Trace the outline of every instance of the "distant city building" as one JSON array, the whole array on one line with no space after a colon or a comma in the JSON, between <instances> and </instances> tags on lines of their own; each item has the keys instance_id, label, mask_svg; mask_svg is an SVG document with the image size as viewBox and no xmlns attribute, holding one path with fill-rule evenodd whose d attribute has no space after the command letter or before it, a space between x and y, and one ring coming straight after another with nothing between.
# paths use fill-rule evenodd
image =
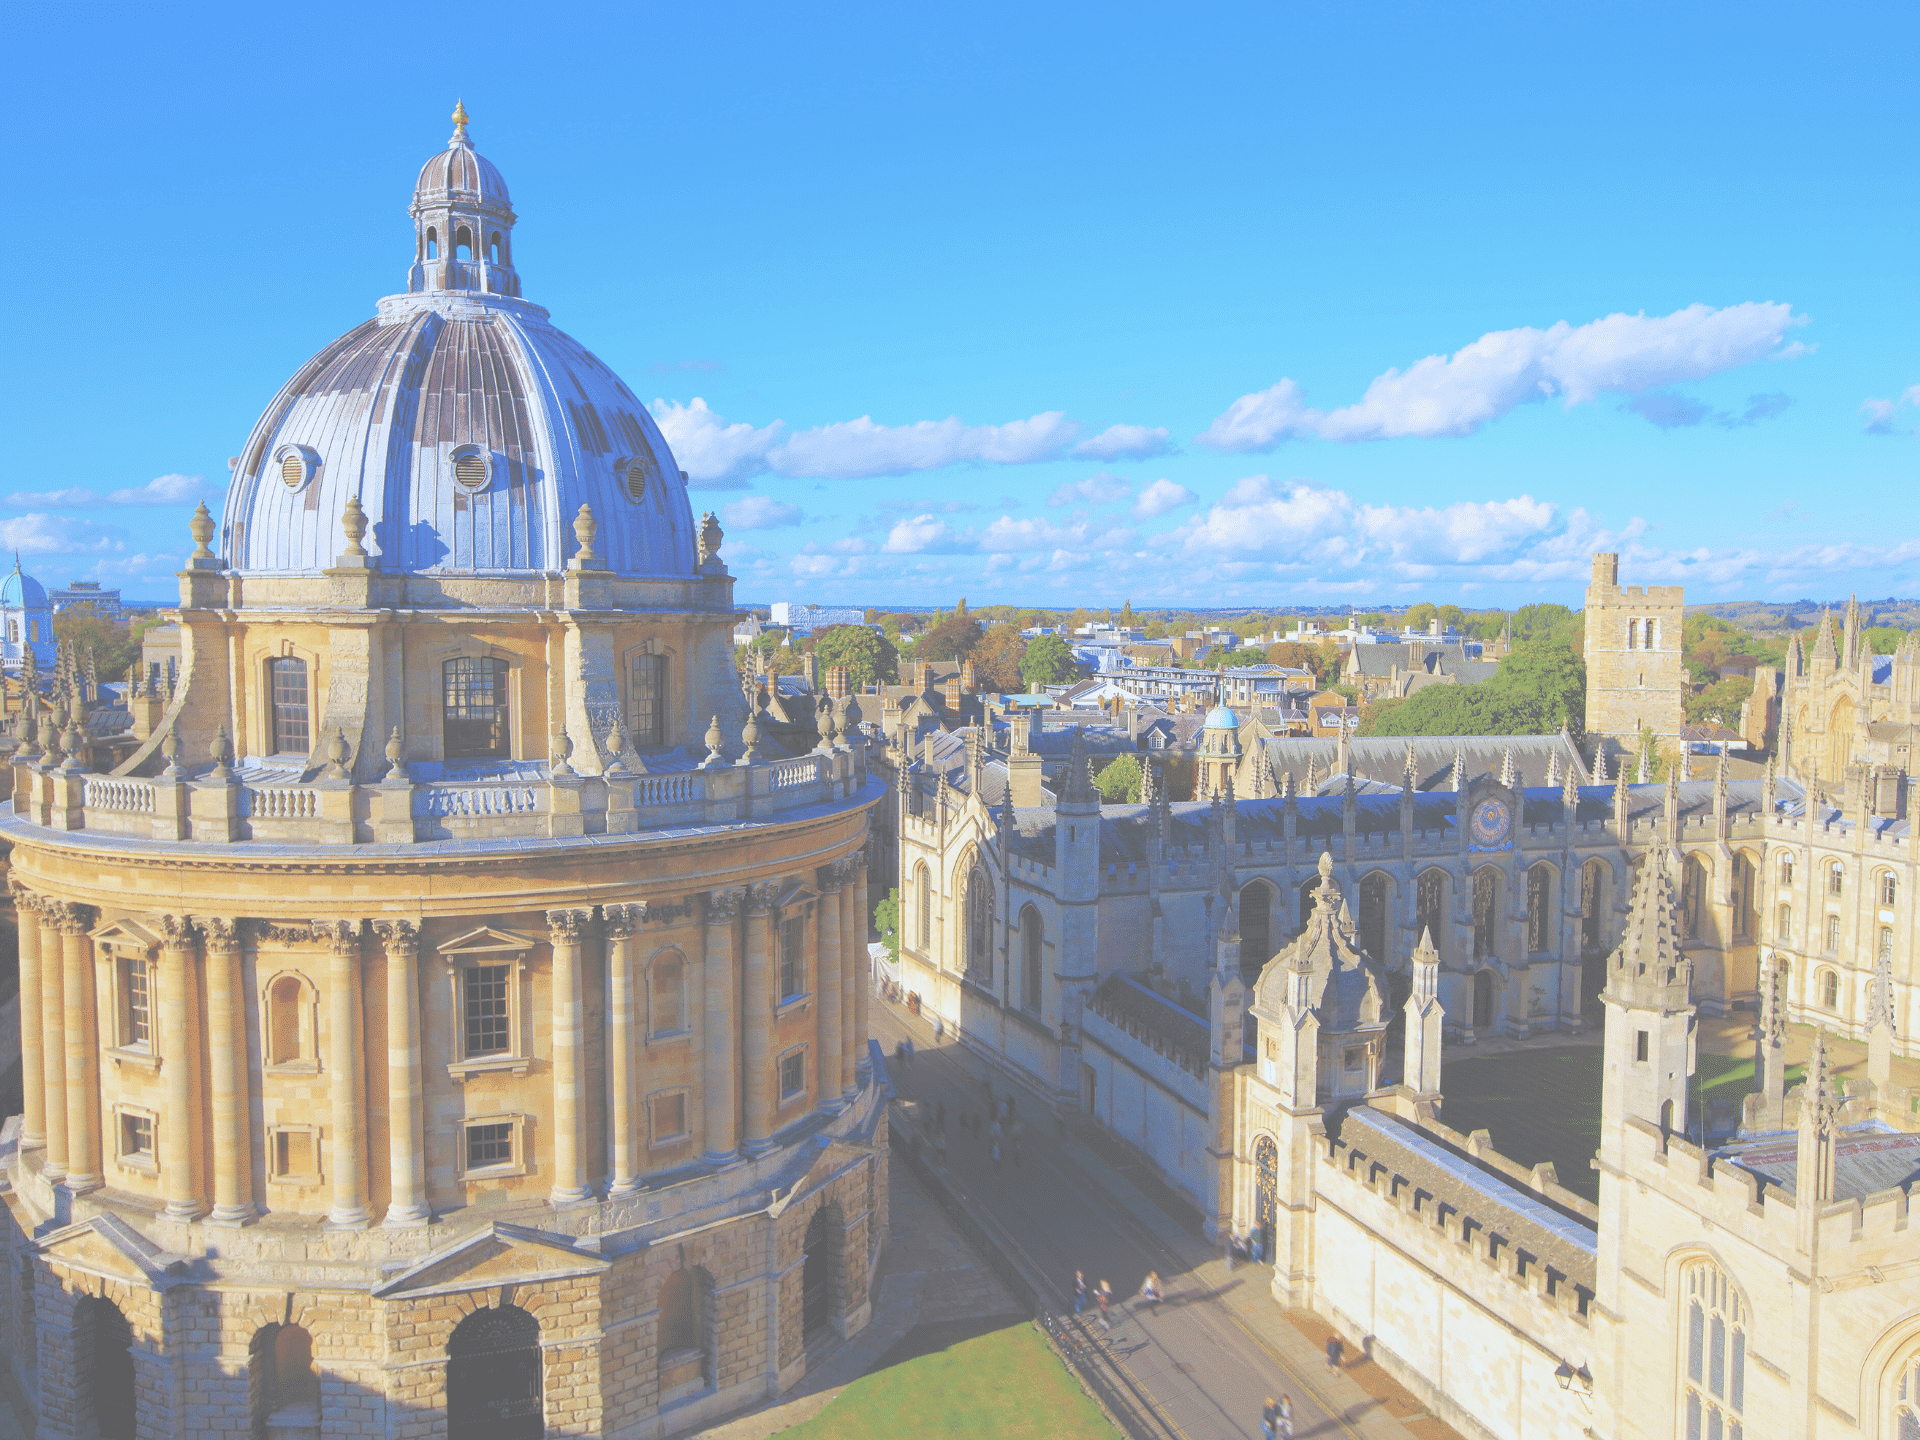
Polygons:
<instances>
[{"instance_id":1,"label":"distant city building","mask_svg":"<svg viewBox=\"0 0 1920 1440\"><path fill-rule=\"evenodd\" d=\"M103 589L99 582L74 580L66 588L57 588L50 592L51 607L56 612L77 604L91 604L98 614L105 616L118 615L122 609L121 592L117 589Z\"/></svg>"},{"instance_id":2,"label":"distant city building","mask_svg":"<svg viewBox=\"0 0 1920 1440\"><path fill-rule=\"evenodd\" d=\"M865 623L865 611L857 607L819 607L798 603L781 601L771 605L771 623L788 629L797 634L805 634L834 625Z\"/></svg>"},{"instance_id":3,"label":"distant city building","mask_svg":"<svg viewBox=\"0 0 1920 1440\"><path fill-rule=\"evenodd\" d=\"M28 648L33 651L37 665L44 670L52 664L57 653L51 623L53 611L46 589L32 577L25 575L16 556L16 568L0 585L0 668L11 674L18 674L24 666Z\"/></svg>"}]
</instances>

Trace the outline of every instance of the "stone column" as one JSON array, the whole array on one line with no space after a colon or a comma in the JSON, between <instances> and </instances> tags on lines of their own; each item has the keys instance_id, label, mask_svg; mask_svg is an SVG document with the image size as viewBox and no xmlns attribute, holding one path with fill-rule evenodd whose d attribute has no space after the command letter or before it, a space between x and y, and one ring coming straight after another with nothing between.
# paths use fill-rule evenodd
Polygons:
<instances>
[{"instance_id":1,"label":"stone column","mask_svg":"<svg viewBox=\"0 0 1920 1440\"><path fill-rule=\"evenodd\" d=\"M188 916L162 916L159 1048L167 1111L160 1126L164 1144L162 1163L167 1216L187 1222L199 1217L206 1208L196 1164L198 1113L195 1097L197 1058L191 1023L192 1009L197 1005L196 960L197 930Z\"/></svg>"},{"instance_id":2,"label":"stone column","mask_svg":"<svg viewBox=\"0 0 1920 1440\"><path fill-rule=\"evenodd\" d=\"M871 911L868 901L866 853L864 848L850 858L854 868L851 887L855 900L856 918L850 953L852 962L855 1059L856 1073L863 1082L870 1070L866 1046L870 1030L869 1008L871 995L867 941L868 924Z\"/></svg>"},{"instance_id":3,"label":"stone column","mask_svg":"<svg viewBox=\"0 0 1920 1440\"><path fill-rule=\"evenodd\" d=\"M818 875L821 897L817 910L814 951L817 972L813 989L818 998L816 1045L816 1086L819 1108L832 1114L843 1108L841 1071L845 1050L843 1027L844 1006L843 979L845 964L840 928L842 875L837 864L819 868Z\"/></svg>"},{"instance_id":4,"label":"stone column","mask_svg":"<svg viewBox=\"0 0 1920 1440\"><path fill-rule=\"evenodd\" d=\"M610 1194L630 1194L639 1189L639 1160L635 1108L635 1063L638 1041L646 1030L644 1002L636 992L634 971L637 906L611 905L603 907L608 953L608 1087L610 1092L611 1174Z\"/></svg>"},{"instance_id":5,"label":"stone column","mask_svg":"<svg viewBox=\"0 0 1920 1440\"><path fill-rule=\"evenodd\" d=\"M41 1033L46 1152L43 1174L50 1183L64 1179L68 1168L68 1140L65 1037L64 966L59 920L60 903L42 897L37 906L37 927L39 932Z\"/></svg>"},{"instance_id":6,"label":"stone column","mask_svg":"<svg viewBox=\"0 0 1920 1440\"><path fill-rule=\"evenodd\" d=\"M746 920L742 994L740 1008L742 1016L742 1071L745 1101L744 1153L752 1159L774 1149L770 1134L773 1106L772 1042L774 977L770 973L770 916L776 887L770 884L748 888L745 898Z\"/></svg>"},{"instance_id":7,"label":"stone column","mask_svg":"<svg viewBox=\"0 0 1920 1440\"><path fill-rule=\"evenodd\" d=\"M12 885L18 935L23 1117L20 1145L21 1150L45 1148L46 1140L44 1056L42 1046L43 1024L38 897L17 883Z\"/></svg>"},{"instance_id":8,"label":"stone column","mask_svg":"<svg viewBox=\"0 0 1920 1440\"><path fill-rule=\"evenodd\" d=\"M373 1218L367 1200L364 1101L364 1042L360 996L362 952L360 921L339 921L316 929L325 929L331 950L329 997L330 1054L329 1059L333 1139L328 1160L332 1176L333 1198L326 1223L333 1228L364 1228Z\"/></svg>"},{"instance_id":9,"label":"stone column","mask_svg":"<svg viewBox=\"0 0 1920 1440\"><path fill-rule=\"evenodd\" d=\"M865 1009L859 994L870 983L866 977L866 931L857 879L860 863L856 856L839 862L843 877L839 894L841 943L843 948L841 971L842 1003L842 1050L840 1058L841 1094L848 1101L857 1095L859 1087L858 1068L866 1052Z\"/></svg>"},{"instance_id":10,"label":"stone column","mask_svg":"<svg viewBox=\"0 0 1920 1440\"><path fill-rule=\"evenodd\" d=\"M201 920L206 960L210 1110L212 1123L213 1209L206 1223L218 1225L241 1225L257 1216L253 1195L253 1158L250 1142L250 1074L245 1005L242 998L241 954L236 920L210 916Z\"/></svg>"},{"instance_id":11,"label":"stone column","mask_svg":"<svg viewBox=\"0 0 1920 1440\"><path fill-rule=\"evenodd\" d=\"M418 1228L429 1223L431 1213L427 1198L422 1111L424 1062L421 1034L418 972L418 929L409 921L385 921L375 924L386 959L386 1016L388 1047L389 1179L390 1200L382 1228Z\"/></svg>"},{"instance_id":12,"label":"stone column","mask_svg":"<svg viewBox=\"0 0 1920 1440\"><path fill-rule=\"evenodd\" d=\"M584 910L556 910L547 912L552 960L551 1013L552 1064L554 1080L553 1128L554 1182L549 1197L555 1206L582 1202L590 1198L581 1160L582 1103L585 1091L584 1062L584 1010L581 992L581 936L591 913Z\"/></svg>"},{"instance_id":13,"label":"stone column","mask_svg":"<svg viewBox=\"0 0 1920 1440\"><path fill-rule=\"evenodd\" d=\"M738 1025L734 933L742 896L739 890L708 891L704 903L703 985L704 1001L702 1018L704 1045L702 1084L705 1147L702 1159L710 1165L725 1165L738 1159Z\"/></svg>"},{"instance_id":14,"label":"stone column","mask_svg":"<svg viewBox=\"0 0 1920 1440\"><path fill-rule=\"evenodd\" d=\"M67 1108L67 1189L76 1195L103 1185L99 1112L99 1059L96 1030L95 977L93 971L93 946L89 935L96 914L90 906L68 904L61 907L60 929L63 960L63 989Z\"/></svg>"}]
</instances>

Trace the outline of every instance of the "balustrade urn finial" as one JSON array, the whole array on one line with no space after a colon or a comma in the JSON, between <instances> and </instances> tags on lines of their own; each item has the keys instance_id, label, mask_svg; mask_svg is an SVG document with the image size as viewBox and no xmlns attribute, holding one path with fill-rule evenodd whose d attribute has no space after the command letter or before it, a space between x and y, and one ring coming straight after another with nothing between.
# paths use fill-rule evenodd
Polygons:
<instances>
[{"instance_id":1,"label":"balustrade urn finial","mask_svg":"<svg viewBox=\"0 0 1920 1440\"><path fill-rule=\"evenodd\" d=\"M558 735L558 742L550 767L552 777L558 779L575 777L576 773L568 761L574 747L571 739L563 725Z\"/></svg>"},{"instance_id":2,"label":"balustrade urn finial","mask_svg":"<svg viewBox=\"0 0 1920 1440\"><path fill-rule=\"evenodd\" d=\"M750 763L758 759L757 750L757 743L760 737L760 732L755 713L751 711L741 734L743 749L742 763Z\"/></svg>"},{"instance_id":3,"label":"balustrade urn finial","mask_svg":"<svg viewBox=\"0 0 1920 1440\"><path fill-rule=\"evenodd\" d=\"M197 506L189 522L189 531L197 546L189 558L189 562L215 558L209 543L216 531L216 524L203 499Z\"/></svg>"},{"instance_id":4,"label":"balustrade urn finial","mask_svg":"<svg viewBox=\"0 0 1920 1440\"><path fill-rule=\"evenodd\" d=\"M346 779L351 777L346 765L352 751L341 728L336 728L335 735L328 741L327 750L328 763L325 774L329 779Z\"/></svg>"},{"instance_id":5,"label":"balustrade urn finial","mask_svg":"<svg viewBox=\"0 0 1920 1440\"><path fill-rule=\"evenodd\" d=\"M385 747L385 756L389 765L388 780L404 780L410 778L404 761L404 747L399 728L396 724Z\"/></svg>"},{"instance_id":6,"label":"balustrade urn finial","mask_svg":"<svg viewBox=\"0 0 1920 1440\"><path fill-rule=\"evenodd\" d=\"M180 774L178 762L180 743L177 720L167 730L160 747L161 753L166 762L163 774L170 777Z\"/></svg>"},{"instance_id":7,"label":"balustrade urn finial","mask_svg":"<svg viewBox=\"0 0 1920 1440\"><path fill-rule=\"evenodd\" d=\"M701 518L697 539L698 559L702 566L718 559L724 533L716 515L712 512L704 512Z\"/></svg>"},{"instance_id":8,"label":"balustrade urn finial","mask_svg":"<svg viewBox=\"0 0 1920 1440\"><path fill-rule=\"evenodd\" d=\"M368 529L368 519L357 495L352 495L346 501L341 518L342 531L346 541L345 555L361 557L367 554L361 542Z\"/></svg>"},{"instance_id":9,"label":"balustrade urn finial","mask_svg":"<svg viewBox=\"0 0 1920 1440\"><path fill-rule=\"evenodd\" d=\"M722 754L723 735L717 715L714 715L705 733L704 742L709 752L704 763L715 764L722 762L724 758Z\"/></svg>"},{"instance_id":10,"label":"balustrade urn finial","mask_svg":"<svg viewBox=\"0 0 1920 1440\"><path fill-rule=\"evenodd\" d=\"M575 559L576 566L581 569L597 568L598 559L592 546L599 527L589 504L582 503L573 522L573 530L579 547Z\"/></svg>"},{"instance_id":11,"label":"balustrade urn finial","mask_svg":"<svg viewBox=\"0 0 1920 1440\"><path fill-rule=\"evenodd\" d=\"M228 764L233 749L224 722L218 729L209 747L211 757L214 762L213 775L218 778L226 778L232 773Z\"/></svg>"}]
</instances>

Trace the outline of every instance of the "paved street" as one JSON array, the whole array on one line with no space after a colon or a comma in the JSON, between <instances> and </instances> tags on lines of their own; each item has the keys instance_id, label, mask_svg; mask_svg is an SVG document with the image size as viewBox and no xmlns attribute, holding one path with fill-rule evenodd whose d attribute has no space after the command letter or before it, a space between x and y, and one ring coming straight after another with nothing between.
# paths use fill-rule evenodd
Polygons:
<instances>
[{"instance_id":1,"label":"paved street","mask_svg":"<svg viewBox=\"0 0 1920 1440\"><path fill-rule=\"evenodd\" d=\"M1109 1352L1156 1404L1171 1431L1190 1440L1260 1436L1260 1410L1266 1395L1292 1394L1296 1436L1365 1436L1372 1440L1440 1440L1456 1433L1420 1409L1358 1353L1354 1337L1348 1337L1354 1370L1333 1375L1316 1343L1269 1296L1269 1268L1242 1264L1228 1274L1224 1259L1077 1137L1062 1138L1042 1098L1015 1085L1010 1089L1027 1133L1019 1167L1006 1157L996 1174L986 1141L960 1133L959 1113L985 1109L984 1064L952 1041L936 1045L930 1026L877 999L873 1006L873 1033L891 1055L897 1040L911 1037L919 1052L912 1067L893 1066L896 1091L929 1111L943 1099L947 1107L948 1172L967 1195L994 1215L1053 1283L1055 1307L1070 1310L1074 1269L1084 1270L1090 1288L1106 1277L1116 1296ZM1134 1298L1148 1269L1158 1269L1165 1298L1154 1314ZM1005 1079L995 1076L994 1098L1010 1093Z\"/></svg>"}]
</instances>

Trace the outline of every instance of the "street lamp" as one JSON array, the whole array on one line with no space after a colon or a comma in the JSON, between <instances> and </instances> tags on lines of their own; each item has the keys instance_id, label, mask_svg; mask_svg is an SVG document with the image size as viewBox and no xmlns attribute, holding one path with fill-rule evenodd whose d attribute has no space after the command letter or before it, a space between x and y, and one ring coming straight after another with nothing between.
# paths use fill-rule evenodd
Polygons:
<instances>
[{"instance_id":1,"label":"street lamp","mask_svg":"<svg viewBox=\"0 0 1920 1440\"><path fill-rule=\"evenodd\" d=\"M1585 1362L1577 1370L1564 1358L1554 1373L1561 1390L1576 1394L1584 1401L1590 1401L1593 1387L1593 1377Z\"/></svg>"}]
</instances>

